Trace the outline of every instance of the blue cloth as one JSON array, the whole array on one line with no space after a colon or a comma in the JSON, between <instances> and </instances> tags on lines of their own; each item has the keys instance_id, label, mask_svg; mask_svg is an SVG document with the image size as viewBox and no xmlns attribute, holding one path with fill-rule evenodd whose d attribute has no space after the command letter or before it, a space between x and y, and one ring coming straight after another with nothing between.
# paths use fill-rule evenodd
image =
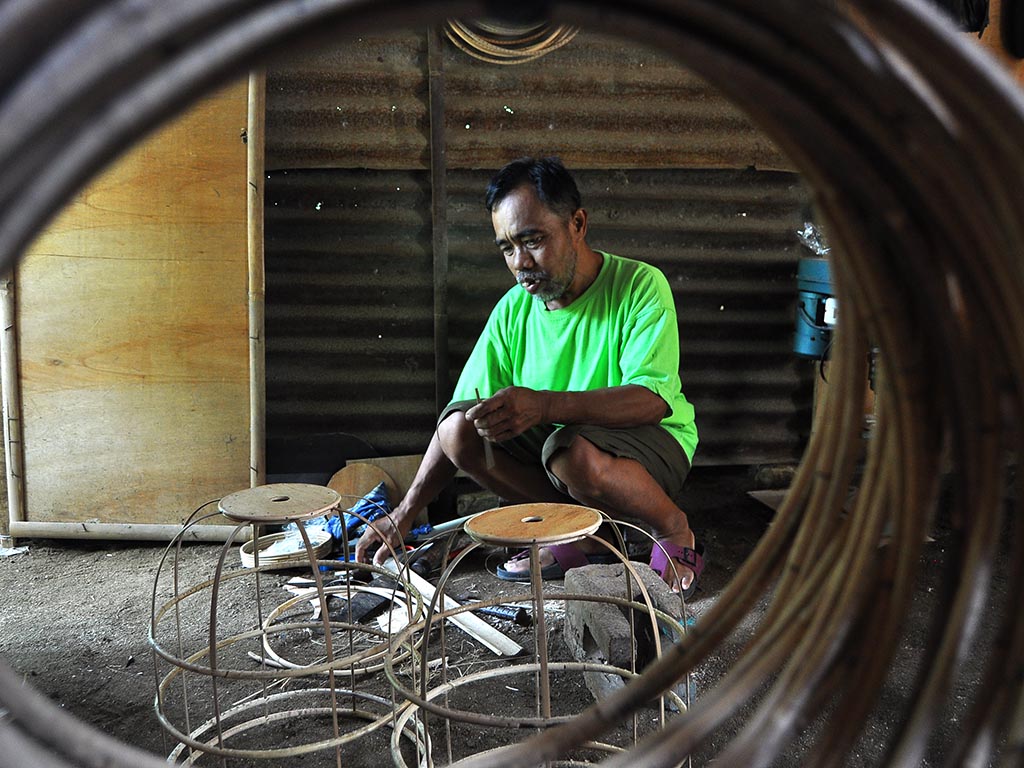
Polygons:
<instances>
[{"instance_id":1,"label":"blue cloth","mask_svg":"<svg viewBox=\"0 0 1024 768\"><path fill-rule=\"evenodd\" d=\"M371 522L390 513L392 509L385 483L381 482L371 491L365 495L347 511L342 513L344 527L350 540L361 536L365 529L367 522ZM341 526L343 521L333 517L328 523L328 529L337 540L342 539Z\"/></svg>"},{"instance_id":2,"label":"blue cloth","mask_svg":"<svg viewBox=\"0 0 1024 768\"><path fill-rule=\"evenodd\" d=\"M307 530L317 528L326 530L337 543L343 540L342 525L347 532L347 536L350 541L360 537L365 530L366 522L370 522L390 513L392 510L386 486L381 482L349 509L340 515L322 516L305 521L304 525ZM284 531L287 535L297 534L297 525L293 522L285 526Z\"/></svg>"}]
</instances>

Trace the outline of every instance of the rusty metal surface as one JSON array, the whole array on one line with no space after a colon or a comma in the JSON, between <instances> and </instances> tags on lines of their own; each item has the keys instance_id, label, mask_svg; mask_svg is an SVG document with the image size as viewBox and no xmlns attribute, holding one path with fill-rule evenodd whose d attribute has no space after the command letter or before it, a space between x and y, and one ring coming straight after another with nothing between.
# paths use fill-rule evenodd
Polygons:
<instances>
[{"instance_id":1,"label":"rusty metal surface","mask_svg":"<svg viewBox=\"0 0 1024 768\"><path fill-rule=\"evenodd\" d=\"M362 437L383 452L422 452L434 420L433 290L429 216L430 204L429 175L424 172L330 171L305 170L269 173L266 188L266 313L267 427L269 436L346 432Z\"/></svg>"},{"instance_id":2,"label":"rusty metal surface","mask_svg":"<svg viewBox=\"0 0 1024 768\"><path fill-rule=\"evenodd\" d=\"M494 164L494 158L510 159L527 154L558 154L571 168L790 167L788 161L760 131L716 89L660 51L630 41L583 31L568 45L534 62L514 67L491 67L449 47L446 65L449 94L449 165L460 168L486 168Z\"/></svg>"},{"instance_id":3,"label":"rusty metal surface","mask_svg":"<svg viewBox=\"0 0 1024 768\"><path fill-rule=\"evenodd\" d=\"M384 454L421 452L433 427L433 345L428 173L419 171L306 171L271 172L267 184L267 414L269 435L342 431L358 435ZM794 234L807 198L796 175L781 172L668 170L584 171L576 173L591 217L590 242L596 247L657 264L670 280L679 310L684 388L697 409L701 440L697 461L710 464L791 461L798 458L809 428L812 369L791 354L797 246ZM492 244L493 234L481 199L490 171L449 173L449 347L454 380L492 305L512 282Z\"/></svg>"},{"instance_id":4,"label":"rusty metal surface","mask_svg":"<svg viewBox=\"0 0 1024 768\"><path fill-rule=\"evenodd\" d=\"M582 31L570 44L534 62L513 67L486 65L444 42L447 114L445 125L449 168L487 168L521 154L558 154L572 168L671 168L675 167L790 168L790 164L770 140L720 92L662 52L629 41ZM395 169L429 167L426 49L426 32L406 31L351 39L332 49L287 58L267 72L267 167L271 169L325 167Z\"/></svg>"},{"instance_id":5,"label":"rusty metal surface","mask_svg":"<svg viewBox=\"0 0 1024 768\"><path fill-rule=\"evenodd\" d=\"M427 43L425 31L405 31L349 38L334 47L290 55L277 62L267 72L266 166L268 170L295 168L394 168L425 169L429 167L429 117L427 105Z\"/></svg>"},{"instance_id":6,"label":"rusty metal surface","mask_svg":"<svg viewBox=\"0 0 1024 768\"><path fill-rule=\"evenodd\" d=\"M617 38L582 32L571 44L535 62L515 67L489 67L444 42L445 129L449 175L449 349L454 380L489 310L509 282L489 243L492 237L480 199L490 171L519 153L557 153L581 176L597 246L657 264L670 278L679 304L686 392L697 404L702 441L698 460L709 464L797 460L809 425L811 371L790 354L795 246L792 234L805 201L793 174L753 171L753 167L787 167L787 162L770 141L716 90L660 52ZM434 415L431 375L433 366L427 45L425 32L407 31L351 38L331 49L290 57L267 72L267 414L269 435L337 431L355 433L383 452L418 452L429 437Z\"/></svg>"}]
</instances>

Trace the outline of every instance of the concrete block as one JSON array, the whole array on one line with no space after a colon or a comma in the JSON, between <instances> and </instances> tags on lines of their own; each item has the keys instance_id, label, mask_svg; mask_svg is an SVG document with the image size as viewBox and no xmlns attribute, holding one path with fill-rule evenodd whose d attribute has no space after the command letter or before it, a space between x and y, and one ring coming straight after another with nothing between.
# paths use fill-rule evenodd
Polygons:
<instances>
[{"instance_id":1,"label":"concrete block","mask_svg":"<svg viewBox=\"0 0 1024 768\"><path fill-rule=\"evenodd\" d=\"M630 669L635 654L635 670L640 671L655 658L656 651L649 616L638 610L634 611L634 643L631 639L627 608L610 603L585 600L567 600L565 612L565 639L574 659ZM642 603L642 595L635 580L632 585L632 594L628 596L624 565L619 564L586 566L569 570L565 577L566 593L616 597ZM678 621L682 618L679 598L647 564L633 563L638 576L646 587L655 607ZM616 674L588 672L584 675L589 689L598 700L625 683ZM661 639L663 644L673 642L663 634Z\"/></svg>"}]
</instances>

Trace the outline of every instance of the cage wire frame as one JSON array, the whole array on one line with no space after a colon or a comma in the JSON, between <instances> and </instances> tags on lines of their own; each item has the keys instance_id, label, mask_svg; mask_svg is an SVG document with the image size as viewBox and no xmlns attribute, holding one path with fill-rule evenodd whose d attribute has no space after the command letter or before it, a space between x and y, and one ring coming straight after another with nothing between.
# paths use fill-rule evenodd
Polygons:
<instances>
[{"instance_id":1,"label":"cage wire frame","mask_svg":"<svg viewBox=\"0 0 1024 768\"><path fill-rule=\"evenodd\" d=\"M894 767L919 764L951 688L956 666L977 635L984 605L1001 616L996 639L983 650L987 664L948 762L1015 764L1024 748L1024 610L1024 545L1018 510L1003 518L1008 460L1021 454L1024 396L1024 203L1018 189L1024 170L1024 105L1019 87L1002 68L922 0L767 2L763 0L552 0L527 6L555 23L579 26L657 45L727 94L783 149L807 181L832 238L836 293L845 310L834 353L834 385L789 493L768 532L696 629L622 690L571 721L464 766L530 765L553 759L619 721L711 654L766 590L774 589L770 607L745 652L724 679L665 729L607 764L669 766L699 746L758 689L768 692L717 758L724 765L766 766L788 746L804 718L833 702L807 765L839 765L856 742L891 662L914 583L922 540L937 502L937 476L946 465L954 540L921 674L898 712L883 763ZM324 41L341 31L442 23L445 18L502 17L497 3L383 0L5 0L0 7L0 264L7 271L41 227L79 187L130 144L212 88L259 65L287 43ZM57 707L0 664L0 765L158 767L163 760L111 739ZM839 515L859 444L864 352L869 339L880 348L879 413L860 494L850 515ZM1002 527L1010 528L1005 596L993 593L991 577ZM893 530L891 546L879 551L872 537L888 522Z\"/></svg>"},{"instance_id":2,"label":"cage wire frame","mask_svg":"<svg viewBox=\"0 0 1024 768\"><path fill-rule=\"evenodd\" d=\"M345 596L350 608L353 595L372 589L352 582L352 573L384 575L395 581L389 597L417 622L423 615L423 598L403 576L369 564L319 558L305 527L312 517L339 514L343 503L358 503L362 498L323 488L322 500L331 501L328 506L289 515L315 585L310 594L289 597L264 614L262 576L280 569L280 563L260 564L260 547L254 546L252 567L226 568L226 560L238 541L258 542L265 525L286 522L282 519L235 518L222 508L224 499L207 502L194 511L164 550L157 567L152 589L149 634L156 680L155 717L177 744L167 758L175 764L195 765L206 757L265 759L289 757L333 749L340 765L341 749L382 727L393 727L404 705L393 693L387 698L356 689L357 680L384 669L384 655L392 662L416 661L415 647L394 648L389 632L352 623L351 614L332 618L326 602L331 595ZM182 545L195 525L226 517L237 525L220 548L212 576L197 583L181 586ZM329 716L334 727L330 736L272 748L244 747L228 740L269 724ZM219 634L218 597L224 584L238 580L253 582L254 628ZM325 656L302 665L277 654L270 640L283 634L304 630L323 630ZM208 594L206 646L185 652L186 639L204 638L201 626L182 631L181 604ZM193 728L188 680L189 673L209 683L213 714ZM254 656L258 668L238 668L217 658L222 650L258 641L259 653ZM217 681L251 681L261 686L239 701L223 709ZM303 490L301 484L272 484L233 494L242 506L250 493L261 494L252 501L277 493ZM321 616L275 623L288 610L315 597ZM286 691L270 691L272 685L317 677L326 678L328 686ZM421 752L428 746L416 728L404 726L394 740L409 739ZM337 654L330 640L336 631L348 637L348 653ZM379 638L378 644L354 650L355 634ZM342 585L326 586L327 574L349 576ZM341 547L344 552L351 550L346 527L341 525ZM342 721L363 721L363 726L340 732ZM313 706L301 700L320 697L330 705ZM160 588L170 581L170 596L160 602ZM356 702L378 707L378 713L356 707ZM361 513L347 512L359 522L369 522ZM337 677L347 677L348 688L339 686ZM211 504L219 505L216 512L202 513ZM351 706L339 705L339 699L351 700ZM370 502L381 512L387 511L381 504ZM181 688L177 701L170 693ZM413 665L413 679L420 671Z\"/></svg>"},{"instance_id":3,"label":"cage wire frame","mask_svg":"<svg viewBox=\"0 0 1024 768\"><path fill-rule=\"evenodd\" d=\"M452 725L469 725L514 733L525 728L541 729L571 720L575 715L554 715L551 710L553 688L550 682L552 673L616 675L625 681L638 677L638 624L650 630L650 648L655 658L663 653L662 629L677 639L687 632L684 595L678 594L666 605L675 615L658 608L637 568L627 557L624 531L629 530L653 547L662 546L648 530L630 522L612 520L606 513L579 505L531 503L498 508L479 513L461 529L441 534L430 541L445 544L435 591L420 622L412 622L396 634L395 642L385 660L385 672L393 690L409 705L397 713L392 733L392 756L396 768L409 768L401 749L400 738L412 721L418 723L417 731L429 736L431 716L444 722L443 735L428 741L447 750L448 763L453 763ZM547 544L568 542L565 531L541 541L524 537L494 538L472 530L474 522L496 513L506 518L545 514L545 508L574 506L593 515L590 531L602 526L602 537L589 532L572 540L587 540L598 550L609 554L622 569L623 598L610 594L595 595L544 590L540 572L539 548ZM446 648L446 620L472 610L503 603L530 604L534 615L533 651L526 647L515 662L507 657L481 670L449 679L448 668L457 665ZM632 651L629 668L618 667L608 661L584 660L554 662L549 657L545 604L553 601L601 603L618 608L626 617ZM445 604L445 591L463 561L479 548L498 545L530 549L530 578L520 583L525 593ZM522 712L495 714L460 709L448 701L448 695L462 687L511 677L532 678L535 688L535 712L531 715ZM677 711L685 711L691 702L691 681L688 673L679 682L685 694L669 689L659 699L655 721L663 728L666 722L666 701ZM418 648L422 675L409 686L395 673L395 661L399 659L398 649ZM577 746L592 753L613 754L627 749L609 742L590 740ZM445 661L438 669L439 680L431 680L428 660L435 628L440 658ZM638 711L632 712L632 743L636 744L640 727ZM582 759L569 759L563 755L565 765L585 766L593 763ZM440 765L429 750L426 755L429 765ZM463 545L449 558L457 539ZM670 558L667 567L677 570Z\"/></svg>"}]
</instances>

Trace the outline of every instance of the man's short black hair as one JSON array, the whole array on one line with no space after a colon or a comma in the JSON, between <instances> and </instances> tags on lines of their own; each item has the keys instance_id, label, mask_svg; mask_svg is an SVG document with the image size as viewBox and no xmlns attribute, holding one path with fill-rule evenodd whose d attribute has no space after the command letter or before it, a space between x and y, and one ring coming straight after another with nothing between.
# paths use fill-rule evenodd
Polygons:
<instances>
[{"instance_id":1,"label":"man's short black hair","mask_svg":"<svg viewBox=\"0 0 1024 768\"><path fill-rule=\"evenodd\" d=\"M533 187L542 203L555 214L568 218L582 206L580 193L572 176L557 157L537 158L524 157L510 162L498 171L491 180L485 195L486 208L490 213L512 191L524 185Z\"/></svg>"}]
</instances>

